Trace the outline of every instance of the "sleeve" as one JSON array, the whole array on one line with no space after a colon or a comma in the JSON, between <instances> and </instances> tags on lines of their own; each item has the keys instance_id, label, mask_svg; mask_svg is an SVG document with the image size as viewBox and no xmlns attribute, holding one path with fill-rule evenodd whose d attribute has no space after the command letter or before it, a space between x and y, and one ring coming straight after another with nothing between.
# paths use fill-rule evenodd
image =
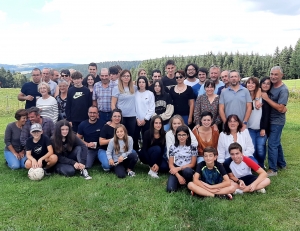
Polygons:
<instances>
[{"instance_id":1,"label":"sleeve","mask_svg":"<svg viewBox=\"0 0 300 231\"><path fill-rule=\"evenodd\" d=\"M246 92L246 99L247 103L252 103L253 101L251 97L250 92L246 89L245 88Z\"/></svg>"},{"instance_id":2,"label":"sleeve","mask_svg":"<svg viewBox=\"0 0 300 231\"><path fill-rule=\"evenodd\" d=\"M217 167L219 171L222 176L227 175L227 171L226 171L224 166L223 165L216 162L216 164L215 164Z\"/></svg>"},{"instance_id":3,"label":"sleeve","mask_svg":"<svg viewBox=\"0 0 300 231\"><path fill-rule=\"evenodd\" d=\"M133 140L131 136L128 136L128 144L129 148L128 146L128 151L122 154L122 155L125 159L129 154L131 154L133 150Z\"/></svg>"},{"instance_id":4,"label":"sleeve","mask_svg":"<svg viewBox=\"0 0 300 231\"><path fill-rule=\"evenodd\" d=\"M244 142L243 153L246 156L253 156L254 150L254 146L250 135L248 129L245 129L242 133L241 131L241 135L242 137Z\"/></svg>"},{"instance_id":5,"label":"sleeve","mask_svg":"<svg viewBox=\"0 0 300 231\"><path fill-rule=\"evenodd\" d=\"M195 172L199 173L201 176L201 170L204 166L204 162L205 163L203 160L202 162L198 163L196 167L196 171Z\"/></svg>"},{"instance_id":6,"label":"sleeve","mask_svg":"<svg viewBox=\"0 0 300 231\"><path fill-rule=\"evenodd\" d=\"M11 141L12 133L13 132L12 129L12 125L10 124L8 124L6 128L5 133L4 141L6 146L12 145Z\"/></svg>"},{"instance_id":7,"label":"sleeve","mask_svg":"<svg viewBox=\"0 0 300 231\"><path fill-rule=\"evenodd\" d=\"M194 100L194 96L192 87L191 86L187 86L188 92L188 98L189 100L192 99Z\"/></svg>"},{"instance_id":8,"label":"sleeve","mask_svg":"<svg viewBox=\"0 0 300 231\"><path fill-rule=\"evenodd\" d=\"M81 147L80 162L81 163L85 165L86 164L87 154L88 149L81 139L79 139L76 135L75 137L75 143L73 147L73 149L78 146L80 146Z\"/></svg>"},{"instance_id":9,"label":"sleeve","mask_svg":"<svg viewBox=\"0 0 300 231\"><path fill-rule=\"evenodd\" d=\"M30 141L31 140L27 139L25 145L25 151L31 151L32 150L32 146Z\"/></svg>"},{"instance_id":10,"label":"sleeve","mask_svg":"<svg viewBox=\"0 0 300 231\"><path fill-rule=\"evenodd\" d=\"M50 139L46 136L42 136L44 137L44 141L47 147L51 145L52 145Z\"/></svg>"},{"instance_id":11,"label":"sleeve","mask_svg":"<svg viewBox=\"0 0 300 231\"><path fill-rule=\"evenodd\" d=\"M217 161L220 163L224 163L225 159L226 152L225 139L225 134L222 132L219 136L218 144L217 148L218 152L218 157Z\"/></svg>"},{"instance_id":12,"label":"sleeve","mask_svg":"<svg viewBox=\"0 0 300 231\"><path fill-rule=\"evenodd\" d=\"M113 156L113 149L114 143L113 145L114 140L112 138L109 142L106 152L107 158L108 160L113 159L112 154Z\"/></svg>"},{"instance_id":13,"label":"sleeve","mask_svg":"<svg viewBox=\"0 0 300 231\"><path fill-rule=\"evenodd\" d=\"M150 91L148 91L149 99L149 107L147 112L145 116L146 121L147 120L151 120L150 119L155 112L155 101L154 94Z\"/></svg>"},{"instance_id":14,"label":"sleeve","mask_svg":"<svg viewBox=\"0 0 300 231\"><path fill-rule=\"evenodd\" d=\"M167 132L166 135L166 141L167 155L169 157L170 146L174 144L173 140L171 136L174 136L171 130Z\"/></svg>"},{"instance_id":15,"label":"sleeve","mask_svg":"<svg viewBox=\"0 0 300 231\"><path fill-rule=\"evenodd\" d=\"M112 97L114 97L118 98L120 93L119 92L118 86L115 86L112 90Z\"/></svg>"},{"instance_id":16,"label":"sleeve","mask_svg":"<svg viewBox=\"0 0 300 231\"><path fill-rule=\"evenodd\" d=\"M172 144L170 147L169 152L169 157L174 157L175 155L175 151L176 147Z\"/></svg>"},{"instance_id":17,"label":"sleeve","mask_svg":"<svg viewBox=\"0 0 300 231\"><path fill-rule=\"evenodd\" d=\"M52 108L54 117L53 118L52 117L53 121L57 122L58 120L58 105L56 100L55 99L54 97L53 100L53 104Z\"/></svg>"},{"instance_id":18,"label":"sleeve","mask_svg":"<svg viewBox=\"0 0 300 231\"><path fill-rule=\"evenodd\" d=\"M288 101L289 93L287 88L286 87L280 91L279 99L278 100L278 104L280 104L287 105Z\"/></svg>"},{"instance_id":19,"label":"sleeve","mask_svg":"<svg viewBox=\"0 0 300 231\"><path fill-rule=\"evenodd\" d=\"M197 146L193 145L190 146L191 151L191 155L194 156L198 156L198 153Z\"/></svg>"},{"instance_id":20,"label":"sleeve","mask_svg":"<svg viewBox=\"0 0 300 231\"><path fill-rule=\"evenodd\" d=\"M232 171L230 167L230 165L232 161L232 158L231 161L227 164L223 163L225 164L223 165L225 169L225 171L228 173L226 174L232 173Z\"/></svg>"},{"instance_id":21,"label":"sleeve","mask_svg":"<svg viewBox=\"0 0 300 231\"><path fill-rule=\"evenodd\" d=\"M159 116L161 116L163 120L167 120L170 119L174 112L174 105L173 107L171 96L167 93L165 93L166 97L166 105L167 103L166 111Z\"/></svg>"},{"instance_id":22,"label":"sleeve","mask_svg":"<svg viewBox=\"0 0 300 231\"><path fill-rule=\"evenodd\" d=\"M201 94L202 96L205 92L204 88L204 84L202 85L201 86L198 93L198 98Z\"/></svg>"},{"instance_id":23,"label":"sleeve","mask_svg":"<svg viewBox=\"0 0 300 231\"><path fill-rule=\"evenodd\" d=\"M198 142L193 132L189 129L189 133L191 138L191 144L197 147L198 146Z\"/></svg>"},{"instance_id":24,"label":"sleeve","mask_svg":"<svg viewBox=\"0 0 300 231\"><path fill-rule=\"evenodd\" d=\"M20 139L21 146L25 147L26 143L26 141L30 136L30 122L26 122L21 132Z\"/></svg>"},{"instance_id":25,"label":"sleeve","mask_svg":"<svg viewBox=\"0 0 300 231\"><path fill-rule=\"evenodd\" d=\"M67 100L65 110L66 116L66 118L70 123L71 119L71 115L72 99L71 95L72 93L72 89L71 87L68 91L67 96Z\"/></svg>"},{"instance_id":26,"label":"sleeve","mask_svg":"<svg viewBox=\"0 0 300 231\"><path fill-rule=\"evenodd\" d=\"M246 156L243 156L243 162L245 162L247 166L249 166L252 170L256 172L261 167L250 158Z\"/></svg>"},{"instance_id":27,"label":"sleeve","mask_svg":"<svg viewBox=\"0 0 300 231\"><path fill-rule=\"evenodd\" d=\"M219 100L219 104L225 104L224 95L225 94L221 94Z\"/></svg>"},{"instance_id":28,"label":"sleeve","mask_svg":"<svg viewBox=\"0 0 300 231\"><path fill-rule=\"evenodd\" d=\"M83 137L84 131L84 121L83 121L78 125L78 129L77 134L82 135Z\"/></svg>"}]
</instances>

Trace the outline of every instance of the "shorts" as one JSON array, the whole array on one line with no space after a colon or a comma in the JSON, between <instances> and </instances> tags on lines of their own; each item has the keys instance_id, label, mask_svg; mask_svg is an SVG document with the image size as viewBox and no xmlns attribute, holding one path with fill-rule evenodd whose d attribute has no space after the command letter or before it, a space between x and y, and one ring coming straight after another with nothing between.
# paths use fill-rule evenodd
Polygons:
<instances>
[{"instance_id":1,"label":"shorts","mask_svg":"<svg viewBox=\"0 0 300 231\"><path fill-rule=\"evenodd\" d=\"M245 176L244 176L238 179L245 181L244 182L246 186L247 186L253 183L257 178L257 176L253 175L247 175Z\"/></svg>"}]
</instances>

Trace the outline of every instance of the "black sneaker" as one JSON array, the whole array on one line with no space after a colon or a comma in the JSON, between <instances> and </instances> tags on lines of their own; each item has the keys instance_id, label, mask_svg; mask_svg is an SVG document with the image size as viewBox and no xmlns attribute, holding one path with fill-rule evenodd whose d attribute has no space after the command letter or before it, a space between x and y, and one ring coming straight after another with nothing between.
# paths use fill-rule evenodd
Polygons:
<instances>
[{"instance_id":1,"label":"black sneaker","mask_svg":"<svg viewBox=\"0 0 300 231\"><path fill-rule=\"evenodd\" d=\"M85 169L84 169L80 171L80 175L85 179L88 180L92 179L91 175L90 177L87 170Z\"/></svg>"},{"instance_id":2,"label":"black sneaker","mask_svg":"<svg viewBox=\"0 0 300 231\"><path fill-rule=\"evenodd\" d=\"M50 169L43 168L44 172L44 176L51 176L52 173L48 170Z\"/></svg>"},{"instance_id":3,"label":"black sneaker","mask_svg":"<svg viewBox=\"0 0 300 231\"><path fill-rule=\"evenodd\" d=\"M233 198L231 194L225 194L221 195L215 194L215 198L216 197L221 199L232 200L232 198Z\"/></svg>"}]
</instances>

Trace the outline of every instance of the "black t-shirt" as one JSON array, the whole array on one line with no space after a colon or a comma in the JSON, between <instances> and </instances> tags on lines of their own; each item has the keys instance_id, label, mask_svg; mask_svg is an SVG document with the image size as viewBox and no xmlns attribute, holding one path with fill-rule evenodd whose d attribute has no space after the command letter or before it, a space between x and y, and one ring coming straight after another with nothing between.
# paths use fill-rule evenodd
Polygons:
<instances>
[{"instance_id":1,"label":"black t-shirt","mask_svg":"<svg viewBox=\"0 0 300 231\"><path fill-rule=\"evenodd\" d=\"M221 164L216 161L215 161L213 169L208 169L206 165L205 161L203 161L196 165L196 172L200 174L200 180L211 185L218 184L222 182L223 182L223 176L227 174L225 169L222 164Z\"/></svg>"},{"instance_id":2,"label":"black t-shirt","mask_svg":"<svg viewBox=\"0 0 300 231\"><path fill-rule=\"evenodd\" d=\"M174 109L174 114L178 114L182 116L186 116L189 115L189 109L190 109L189 105L189 101L190 99L194 99L193 91L192 87L188 86L187 85L187 89L184 92L180 93L181 94L175 92L175 87L173 87L171 88L169 93L173 101Z\"/></svg>"},{"instance_id":3,"label":"black t-shirt","mask_svg":"<svg viewBox=\"0 0 300 231\"><path fill-rule=\"evenodd\" d=\"M26 142L26 151L31 151L31 156L37 160L39 159L48 153L48 146L51 145L50 140L47 136L42 134L40 139L36 144L33 140L33 137L28 138Z\"/></svg>"},{"instance_id":4,"label":"black t-shirt","mask_svg":"<svg viewBox=\"0 0 300 231\"><path fill-rule=\"evenodd\" d=\"M100 134L100 138L110 139L114 137L114 128L109 125L105 124L101 130ZM107 150L107 146L109 145L100 145L100 149Z\"/></svg>"},{"instance_id":5,"label":"black t-shirt","mask_svg":"<svg viewBox=\"0 0 300 231\"><path fill-rule=\"evenodd\" d=\"M102 80L100 78L98 74L94 79L94 84ZM87 86L87 77L85 77L82 82L82 83L86 88Z\"/></svg>"},{"instance_id":6,"label":"black t-shirt","mask_svg":"<svg viewBox=\"0 0 300 231\"><path fill-rule=\"evenodd\" d=\"M163 85L169 88L169 89L173 86L177 85L177 82L175 77L172 79L171 79L166 76L165 75L162 79Z\"/></svg>"},{"instance_id":7,"label":"black t-shirt","mask_svg":"<svg viewBox=\"0 0 300 231\"><path fill-rule=\"evenodd\" d=\"M152 92L153 92L153 93L155 96L154 85L153 83L151 86L150 85L148 90ZM166 93L169 93L169 88L165 86L164 85L164 89Z\"/></svg>"},{"instance_id":8,"label":"black t-shirt","mask_svg":"<svg viewBox=\"0 0 300 231\"><path fill-rule=\"evenodd\" d=\"M100 120L98 120L94 123L89 123L89 120L85 120L79 124L77 133L83 136L83 140L86 142L97 142L97 150L99 147L99 139L100 135L101 127L102 124Z\"/></svg>"},{"instance_id":9,"label":"black t-shirt","mask_svg":"<svg viewBox=\"0 0 300 231\"><path fill-rule=\"evenodd\" d=\"M41 97L41 95L38 90L38 84L37 84L33 82L27 82L22 86L21 91L25 96L30 95L34 97L34 99L32 101L26 100L25 109L27 109L34 106L35 108L36 104L36 97Z\"/></svg>"}]
</instances>

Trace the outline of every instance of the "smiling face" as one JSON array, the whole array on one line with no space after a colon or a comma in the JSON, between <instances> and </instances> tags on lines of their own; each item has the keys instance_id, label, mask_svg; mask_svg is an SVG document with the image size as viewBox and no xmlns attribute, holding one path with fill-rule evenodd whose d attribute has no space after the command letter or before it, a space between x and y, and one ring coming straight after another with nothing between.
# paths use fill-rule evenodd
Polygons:
<instances>
[{"instance_id":1,"label":"smiling face","mask_svg":"<svg viewBox=\"0 0 300 231\"><path fill-rule=\"evenodd\" d=\"M183 83L185 78L184 77L184 76L177 72L175 75L176 81L178 84Z\"/></svg>"},{"instance_id":2,"label":"smiling face","mask_svg":"<svg viewBox=\"0 0 300 231\"><path fill-rule=\"evenodd\" d=\"M20 120L19 118L19 122L20 122L22 126L25 125L25 124L27 120L27 116L21 116Z\"/></svg>"},{"instance_id":3,"label":"smiling face","mask_svg":"<svg viewBox=\"0 0 300 231\"><path fill-rule=\"evenodd\" d=\"M87 79L87 82L88 86L93 86L94 84L94 78L91 76L90 75Z\"/></svg>"},{"instance_id":4,"label":"smiling face","mask_svg":"<svg viewBox=\"0 0 300 231\"><path fill-rule=\"evenodd\" d=\"M220 70L221 69L214 67L210 69L210 79L216 82L220 76Z\"/></svg>"},{"instance_id":5,"label":"smiling face","mask_svg":"<svg viewBox=\"0 0 300 231\"><path fill-rule=\"evenodd\" d=\"M154 126L154 130L159 131L162 129L162 123L160 119L158 118L156 118L153 125Z\"/></svg>"},{"instance_id":6,"label":"smiling face","mask_svg":"<svg viewBox=\"0 0 300 231\"><path fill-rule=\"evenodd\" d=\"M157 72L154 72L152 78L153 81L157 80L161 80L161 73Z\"/></svg>"},{"instance_id":7,"label":"smiling face","mask_svg":"<svg viewBox=\"0 0 300 231\"><path fill-rule=\"evenodd\" d=\"M141 70L141 73L140 71L139 76L145 76L146 78L147 74L145 70Z\"/></svg>"},{"instance_id":8,"label":"smiling face","mask_svg":"<svg viewBox=\"0 0 300 231\"><path fill-rule=\"evenodd\" d=\"M45 67L42 71L42 75L43 81L45 81L47 84L50 80L50 69L46 68Z\"/></svg>"},{"instance_id":9,"label":"smiling face","mask_svg":"<svg viewBox=\"0 0 300 231\"><path fill-rule=\"evenodd\" d=\"M248 80L250 81L246 83L246 85L247 89L251 92L255 91L256 85L252 80Z\"/></svg>"},{"instance_id":10,"label":"smiling face","mask_svg":"<svg viewBox=\"0 0 300 231\"><path fill-rule=\"evenodd\" d=\"M118 127L120 128L117 128L116 133L116 137L117 135L118 139L123 139L125 134L124 129L122 127Z\"/></svg>"},{"instance_id":11,"label":"smiling face","mask_svg":"<svg viewBox=\"0 0 300 231\"><path fill-rule=\"evenodd\" d=\"M206 87L205 88L206 95L209 96L213 95L214 93L215 88L210 84L211 85L209 85Z\"/></svg>"},{"instance_id":12,"label":"smiling face","mask_svg":"<svg viewBox=\"0 0 300 231\"><path fill-rule=\"evenodd\" d=\"M240 80L240 76L239 76L238 72L232 72L230 73L229 82L231 86L235 86L239 85Z\"/></svg>"},{"instance_id":13,"label":"smiling face","mask_svg":"<svg viewBox=\"0 0 300 231\"><path fill-rule=\"evenodd\" d=\"M120 124L122 118L120 113L119 112L115 112L112 114L112 118L111 118L113 123L117 125L118 124Z\"/></svg>"},{"instance_id":14,"label":"smiling face","mask_svg":"<svg viewBox=\"0 0 300 231\"><path fill-rule=\"evenodd\" d=\"M31 124L35 123L39 123L40 121L40 115L36 115L35 112L32 112L28 114L28 119L30 120Z\"/></svg>"},{"instance_id":15,"label":"smiling face","mask_svg":"<svg viewBox=\"0 0 300 231\"><path fill-rule=\"evenodd\" d=\"M67 126L62 126L61 129L61 133L62 137L66 137L68 135L69 131L69 127Z\"/></svg>"},{"instance_id":16,"label":"smiling face","mask_svg":"<svg viewBox=\"0 0 300 231\"><path fill-rule=\"evenodd\" d=\"M121 77L122 82L126 84L128 84L130 82L131 78L131 76L129 72L124 72L122 76Z\"/></svg>"},{"instance_id":17,"label":"smiling face","mask_svg":"<svg viewBox=\"0 0 300 231\"><path fill-rule=\"evenodd\" d=\"M201 119L201 123L203 127L210 127L212 123L212 119L211 116L207 115L208 116L203 116Z\"/></svg>"},{"instance_id":18,"label":"smiling face","mask_svg":"<svg viewBox=\"0 0 300 231\"><path fill-rule=\"evenodd\" d=\"M177 128L178 127L183 125L180 119L175 118L174 120L173 118L172 124L172 128L173 132L175 132Z\"/></svg>"},{"instance_id":19,"label":"smiling face","mask_svg":"<svg viewBox=\"0 0 300 231\"><path fill-rule=\"evenodd\" d=\"M167 65L165 69L166 72L169 77L174 76L174 74L176 70L176 66L171 64L169 65Z\"/></svg>"},{"instance_id":20,"label":"smiling face","mask_svg":"<svg viewBox=\"0 0 300 231\"><path fill-rule=\"evenodd\" d=\"M186 144L186 140L187 140L189 135L183 131L181 131L177 133L177 137L179 141L180 146L181 145L185 145Z\"/></svg>"},{"instance_id":21,"label":"smiling face","mask_svg":"<svg viewBox=\"0 0 300 231\"><path fill-rule=\"evenodd\" d=\"M217 157L218 156L213 154L215 153L211 152L204 152L203 156L204 160L205 161L207 165L213 166L215 161L216 161Z\"/></svg>"},{"instance_id":22,"label":"smiling face","mask_svg":"<svg viewBox=\"0 0 300 231\"><path fill-rule=\"evenodd\" d=\"M276 85L276 84L281 83L283 75L279 69L273 69L272 71L271 69L270 76L271 82Z\"/></svg>"},{"instance_id":23,"label":"smiling face","mask_svg":"<svg viewBox=\"0 0 300 231\"><path fill-rule=\"evenodd\" d=\"M43 86L42 84L39 88L39 92L40 92L42 96L47 96L48 94L48 87L47 86L43 84Z\"/></svg>"},{"instance_id":24,"label":"smiling face","mask_svg":"<svg viewBox=\"0 0 300 231\"><path fill-rule=\"evenodd\" d=\"M196 72L196 70L194 66L193 65L189 65L191 66L188 66L187 71L186 75L187 73L187 77L191 77L191 78L195 76Z\"/></svg>"},{"instance_id":25,"label":"smiling face","mask_svg":"<svg viewBox=\"0 0 300 231\"><path fill-rule=\"evenodd\" d=\"M73 81L74 87L81 87L82 85L82 78L75 78L77 79L72 79Z\"/></svg>"},{"instance_id":26,"label":"smiling face","mask_svg":"<svg viewBox=\"0 0 300 231\"><path fill-rule=\"evenodd\" d=\"M201 83L202 82L203 84L203 81L204 83L207 77L205 72L203 72L199 71L198 73L198 77Z\"/></svg>"},{"instance_id":27,"label":"smiling face","mask_svg":"<svg viewBox=\"0 0 300 231\"><path fill-rule=\"evenodd\" d=\"M262 81L261 88L262 92L268 92L270 90L271 86L271 81L268 79L266 79L263 83Z\"/></svg>"},{"instance_id":28,"label":"smiling face","mask_svg":"<svg viewBox=\"0 0 300 231\"><path fill-rule=\"evenodd\" d=\"M58 87L59 85L59 91L62 93L66 93L68 89L68 85L64 82L60 83L59 83Z\"/></svg>"},{"instance_id":29,"label":"smiling face","mask_svg":"<svg viewBox=\"0 0 300 231\"><path fill-rule=\"evenodd\" d=\"M88 111L88 114L90 122L93 122L97 120L98 116L98 109L95 107L90 107Z\"/></svg>"},{"instance_id":30,"label":"smiling face","mask_svg":"<svg viewBox=\"0 0 300 231\"><path fill-rule=\"evenodd\" d=\"M223 71L221 74L221 79L224 84L227 84L229 81L229 72L227 71Z\"/></svg>"},{"instance_id":31,"label":"smiling face","mask_svg":"<svg viewBox=\"0 0 300 231\"><path fill-rule=\"evenodd\" d=\"M230 130L231 131L237 131L237 130L239 123L233 116L228 122L228 126Z\"/></svg>"},{"instance_id":32,"label":"smiling face","mask_svg":"<svg viewBox=\"0 0 300 231\"><path fill-rule=\"evenodd\" d=\"M97 70L96 66L89 66L88 68L88 72L94 76L97 76Z\"/></svg>"},{"instance_id":33,"label":"smiling face","mask_svg":"<svg viewBox=\"0 0 300 231\"><path fill-rule=\"evenodd\" d=\"M240 164L242 162L243 156L242 152L238 149L231 149L230 152L230 156L232 159L236 164Z\"/></svg>"},{"instance_id":34,"label":"smiling face","mask_svg":"<svg viewBox=\"0 0 300 231\"><path fill-rule=\"evenodd\" d=\"M159 95L161 92L161 88L158 82L157 81L154 85L154 89L155 93Z\"/></svg>"}]
</instances>

